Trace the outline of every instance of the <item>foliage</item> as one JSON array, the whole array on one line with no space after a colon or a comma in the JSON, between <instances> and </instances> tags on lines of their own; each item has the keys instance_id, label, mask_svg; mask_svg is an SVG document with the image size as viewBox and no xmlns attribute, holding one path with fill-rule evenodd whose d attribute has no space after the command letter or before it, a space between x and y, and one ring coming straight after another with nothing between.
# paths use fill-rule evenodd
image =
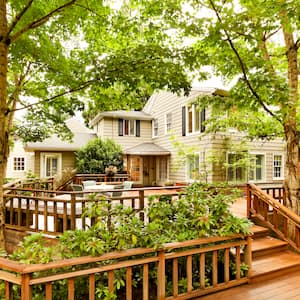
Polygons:
<instances>
[{"instance_id":1,"label":"foliage","mask_svg":"<svg viewBox=\"0 0 300 300\"><path fill-rule=\"evenodd\" d=\"M224 184L216 186L205 184L196 183L186 188L186 193L176 200L163 196L150 197L149 204L145 212L149 218L149 222L142 221L134 210L130 207L112 204L105 198L99 198L95 194L91 196L92 206L88 208L84 215L94 219L94 225L84 231L78 230L65 232L59 239L59 243L51 247L46 247L41 235L34 235L26 238L24 242L10 258L25 263L45 263L56 259L77 257L89 255L96 256L110 252L124 250L137 247L148 247L161 248L165 243L179 241L183 241L202 237L230 235L236 233L249 234L250 223L247 219L234 217L230 211L230 206L239 195L241 191L235 190ZM110 293L106 286L108 276L105 272L96 275L96 299L121 299L125 291L126 273L124 269L114 271L114 279L115 293ZM79 277L75 282L76 288L76 297L86 297L88 289L88 280ZM53 284L53 294L56 299L64 299L66 295L66 281L58 281ZM194 255L193 260L193 276L194 288L200 282L199 255ZM138 292L142 287L142 268L137 267L133 274L132 283ZM206 256L206 286L211 285L212 253L208 252ZM172 264L166 264L166 282L167 292L172 290ZM156 266L149 268L149 278L155 292ZM186 258L179 258L179 274L184 274L187 264ZM187 285L186 279L183 277L179 279L179 288L180 292L186 291ZM230 258L231 276L234 276L236 267L234 258ZM34 286L34 294L37 300L42 291L41 286ZM224 253L219 252L218 260L221 267L224 260ZM242 275L246 273L247 267L244 263L241 267ZM106 265L115 261L111 260L101 263ZM142 297L136 291L135 299ZM221 270L218 275L223 276Z\"/></svg>"},{"instance_id":2,"label":"foliage","mask_svg":"<svg viewBox=\"0 0 300 300\"><path fill-rule=\"evenodd\" d=\"M82 148L76 151L76 167L78 173L95 174L99 173L104 174L106 168L112 165L116 167L118 171L122 171L123 163L121 153L121 147L117 144L111 139L105 139L97 138L88 142L88 144Z\"/></svg>"}]
</instances>

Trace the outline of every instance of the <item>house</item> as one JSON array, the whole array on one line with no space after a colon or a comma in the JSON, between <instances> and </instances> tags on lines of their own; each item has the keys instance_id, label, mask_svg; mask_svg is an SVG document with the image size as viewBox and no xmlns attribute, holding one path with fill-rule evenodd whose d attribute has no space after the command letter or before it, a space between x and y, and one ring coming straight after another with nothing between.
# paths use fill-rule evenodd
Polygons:
<instances>
[{"instance_id":1,"label":"house","mask_svg":"<svg viewBox=\"0 0 300 300\"><path fill-rule=\"evenodd\" d=\"M125 166L135 182L146 186L170 182L189 182L199 179L210 182L225 181L236 183L250 181L258 183L281 183L284 175L284 142L280 139L269 141L254 141L247 143L246 149L242 149L240 144L243 134L233 130L212 134L205 134L205 122L210 116L210 108L199 110L197 105L193 102L201 96L209 95L224 94L224 91L211 88L192 89L190 96L179 96L170 92L158 92L151 97L142 111L119 111L101 112L90 123L98 137L109 137L114 139L122 148ZM240 161L245 161L246 155L248 160L245 165L241 165Z\"/></svg>"},{"instance_id":2,"label":"house","mask_svg":"<svg viewBox=\"0 0 300 300\"><path fill-rule=\"evenodd\" d=\"M66 124L73 134L73 138L72 142L62 140L55 135L46 139L42 142L31 142L26 144L24 148L27 153L31 153L34 159L33 173L42 178L52 177L53 176L62 174L62 170L70 169L74 169L75 165L75 151L87 144L87 142L96 137L94 133L83 125L77 118L72 118L66 121Z\"/></svg>"},{"instance_id":3,"label":"house","mask_svg":"<svg viewBox=\"0 0 300 300\"><path fill-rule=\"evenodd\" d=\"M15 139L15 140L10 150L10 154L8 159L7 164L6 178L10 178L25 179L28 174L34 171L34 153L25 151L24 146L24 144L19 139Z\"/></svg>"}]
</instances>

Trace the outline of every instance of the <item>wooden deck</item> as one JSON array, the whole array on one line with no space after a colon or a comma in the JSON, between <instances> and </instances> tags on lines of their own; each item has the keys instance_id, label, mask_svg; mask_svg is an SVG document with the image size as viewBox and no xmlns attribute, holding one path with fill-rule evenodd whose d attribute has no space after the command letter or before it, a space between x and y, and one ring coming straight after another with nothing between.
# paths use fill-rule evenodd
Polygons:
<instances>
[{"instance_id":1,"label":"wooden deck","mask_svg":"<svg viewBox=\"0 0 300 300\"><path fill-rule=\"evenodd\" d=\"M252 284L248 284L233 288L227 290L201 297L195 299L204 300L269 300L300 300L300 271L295 272L269 280L265 280L258 283Z\"/></svg>"},{"instance_id":2,"label":"wooden deck","mask_svg":"<svg viewBox=\"0 0 300 300\"><path fill-rule=\"evenodd\" d=\"M251 283L229 289L204 296L194 299L201 300L276 300L300 300L300 272L297 268L296 270L292 270L287 273L282 272L283 275L271 276L266 276L257 280L253 280ZM277 260L270 260L268 263L265 258L259 258L253 261L253 276L258 270L263 269L266 273L269 267L276 267L278 263L278 268L283 269L290 264L300 259L300 255L293 252L283 250L274 255L277 256ZM232 207L232 212L240 217L246 217L246 199L240 198ZM261 246L259 240L253 245L254 251L256 247L261 248L266 247L265 239Z\"/></svg>"}]
</instances>

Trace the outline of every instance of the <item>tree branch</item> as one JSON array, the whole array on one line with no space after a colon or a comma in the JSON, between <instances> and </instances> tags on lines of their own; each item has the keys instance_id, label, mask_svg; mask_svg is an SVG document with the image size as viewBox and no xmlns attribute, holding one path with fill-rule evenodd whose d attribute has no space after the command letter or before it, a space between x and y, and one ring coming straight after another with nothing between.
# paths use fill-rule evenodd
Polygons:
<instances>
[{"instance_id":1,"label":"tree branch","mask_svg":"<svg viewBox=\"0 0 300 300\"><path fill-rule=\"evenodd\" d=\"M234 44L227 30L225 28L224 30L225 34L227 38L227 40L231 48L238 60L240 65L243 76L244 79L249 89L252 94L263 108L268 113L277 120L280 121L278 117L268 108L254 89L249 80L247 73L246 67L237 49L236 49ZM222 24L222 20L220 15L217 9L214 4L213 0L209 0L210 3L217 17L218 21Z\"/></svg>"},{"instance_id":2,"label":"tree branch","mask_svg":"<svg viewBox=\"0 0 300 300\"><path fill-rule=\"evenodd\" d=\"M76 87L63 92L46 99L43 99L34 103L28 104L29 105L24 105L23 107L10 110L8 108L6 113L18 111L34 107L34 106L48 102L50 102L54 101L58 98L75 92L82 90L86 88L93 83L99 81L99 80L97 77L96 79L90 80L81 84L80 85Z\"/></svg>"},{"instance_id":3,"label":"tree branch","mask_svg":"<svg viewBox=\"0 0 300 300\"><path fill-rule=\"evenodd\" d=\"M13 30L17 24L21 19L22 17L30 7L32 4L34 0L29 0L28 2L19 14L16 15L16 16L9 27L9 28L7 36L11 35L10 34Z\"/></svg>"},{"instance_id":4,"label":"tree branch","mask_svg":"<svg viewBox=\"0 0 300 300\"><path fill-rule=\"evenodd\" d=\"M66 8L73 5L78 0L72 0L58 7L44 16L28 24L19 31L15 33L15 34L11 36L11 42L13 42L19 38L22 34L32 29L39 27L44 24L54 15L61 12L62 11Z\"/></svg>"}]
</instances>

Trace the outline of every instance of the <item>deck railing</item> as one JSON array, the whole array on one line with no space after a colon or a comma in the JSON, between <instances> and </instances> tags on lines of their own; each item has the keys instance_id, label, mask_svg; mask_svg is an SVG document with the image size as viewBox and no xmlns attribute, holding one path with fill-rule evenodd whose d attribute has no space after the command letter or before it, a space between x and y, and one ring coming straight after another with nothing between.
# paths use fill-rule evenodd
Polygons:
<instances>
[{"instance_id":1,"label":"deck railing","mask_svg":"<svg viewBox=\"0 0 300 300\"><path fill-rule=\"evenodd\" d=\"M65 230L84 229L94 221L81 215L86 208L91 206L94 201L105 201L114 204L121 204L132 207L142 220L148 221L143 212L148 200L148 195L156 195L157 199L167 197L171 200L179 197L179 191L182 187L156 187L154 188L139 188L127 190L121 189L105 190L105 194L98 193L96 197L91 197L91 192L54 191L23 188L9 188L4 196L6 205L6 228L22 231L39 232L56 236ZM113 197L108 197L104 195L117 191L123 192L121 196Z\"/></svg>"},{"instance_id":2,"label":"deck railing","mask_svg":"<svg viewBox=\"0 0 300 300\"><path fill-rule=\"evenodd\" d=\"M41 264L26 265L11 261L0 257L0 291L6 300L12 299L31 300L33 295L40 294L42 299L76 299L81 295L81 299L93 300L100 289L106 288L107 292L117 295L117 299L141 299L145 300L152 299L188 299L231 287L247 283L251 269L251 238L238 235L227 237L215 237L167 244L159 250L151 248L140 248L117 252L107 253L97 257L82 257ZM117 287L116 281L121 277L125 286ZM57 291L66 291L65 295L57 294ZM206 266L210 266L208 273Z\"/></svg>"},{"instance_id":3,"label":"deck railing","mask_svg":"<svg viewBox=\"0 0 300 300\"><path fill-rule=\"evenodd\" d=\"M248 184L247 191L247 214L248 218L255 217L257 218L276 233L279 237L288 242L290 246L294 248L295 250L300 251L300 217L285 206L281 203L285 203L284 193L281 191L282 198L275 197L275 199L264 191L256 186L252 184Z\"/></svg>"}]
</instances>

